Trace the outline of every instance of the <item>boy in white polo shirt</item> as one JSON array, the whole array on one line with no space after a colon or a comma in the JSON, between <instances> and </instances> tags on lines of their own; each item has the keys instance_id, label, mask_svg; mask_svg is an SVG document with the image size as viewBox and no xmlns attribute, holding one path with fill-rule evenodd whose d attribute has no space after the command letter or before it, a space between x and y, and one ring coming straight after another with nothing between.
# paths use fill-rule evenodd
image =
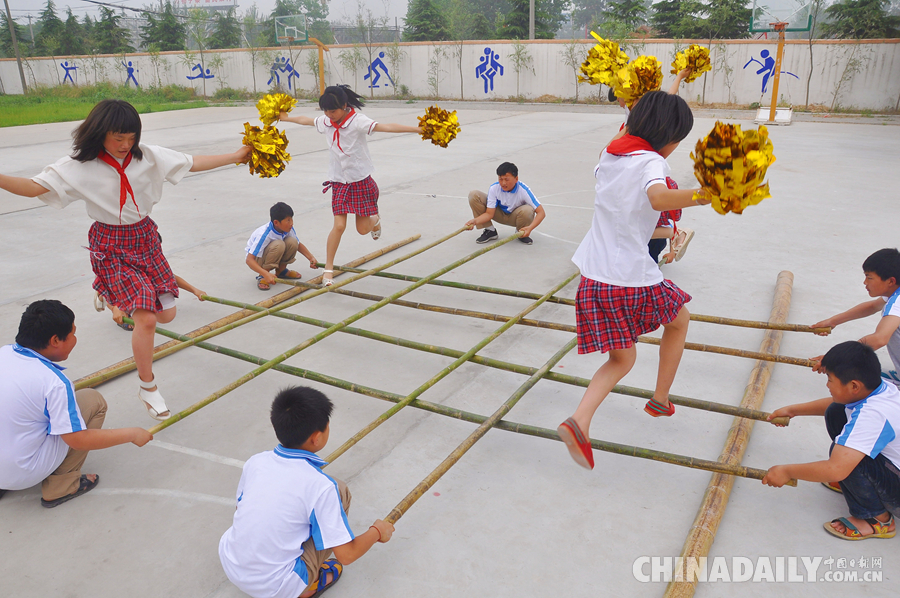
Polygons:
<instances>
[{"instance_id":1,"label":"boy in white polo shirt","mask_svg":"<svg viewBox=\"0 0 900 598\"><path fill-rule=\"evenodd\" d=\"M310 268L317 269L317 260L299 240L293 227L293 209L284 202L278 202L270 208L270 222L256 229L249 239L245 249L246 255L245 262L251 270L258 273L257 285L260 290L269 290L271 285L276 283L276 278L293 279L301 279L301 274L286 267L293 262L298 251L309 260Z\"/></svg>"},{"instance_id":2,"label":"boy in white polo shirt","mask_svg":"<svg viewBox=\"0 0 900 598\"><path fill-rule=\"evenodd\" d=\"M470 191L468 198L474 217L464 225L470 228L475 227L484 231L476 241L479 245L498 239L498 234L493 225L493 221L514 227L524 233L518 240L527 245L532 245L531 232L541 223L545 216L545 211L528 186L518 180L518 168L513 163L504 162L497 168L498 182L493 184L487 194L477 190Z\"/></svg>"},{"instance_id":3,"label":"boy in white polo shirt","mask_svg":"<svg viewBox=\"0 0 900 598\"><path fill-rule=\"evenodd\" d=\"M393 532L393 525L379 519L364 533L354 537L346 517L351 497L346 484L323 473L322 469L327 463L315 454L324 448L328 440L332 403L319 391L306 387L290 387L279 392L272 404L271 421L280 444L273 450L255 455L246 462L237 491L237 505L232 525L220 539L219 554L226 575L240 590L256 598L307 598L319 594L332 586L340 577L343 565L348 565L364 554L377 542L388 542ZM327 559L333 551L337 559Z\"/></svg>"},{"instance_id":4,"label":"boy in white polo shirt","mask_svg":"<svg viewBox=\"0 0 900 598\"><path fill-rule=\"evenodd\" d=\"M42 483L42 506L52 508L94 489L100 479L96 474L81 475L81 469L89 450L100 449L130 442L142 447L153 438L144 428L101 429L107 409L106 400L94 389L77 390L55 362L66 360L76 343L74 313L58 300L40 300L29 305L21 318L15 344L0 347L0 489L21 490Z\"/></svg>"},{"instance_id":5,"label":"boy in white polo shirt","mask_svg":"<svg viewBox=\"0 0 900 598\"><path fill-rule=\"evenodd\" d=\"M804 415L824 415L828 432L833 441L829 459L810 463L775 466L769 469L762 482L779 488L792 478L823 483L837 480L850 511L850 517L840 517L824 524L826 531L843 539L892 538L896 533L893 515L900 515L900 440L896 432L900 427L900 389L880 379L880 362L871 348L857 341L848 341L835 346L822 357L821 366L828 377L827 385L831 397L781 408L772 413L769 418Z\"/></svg>"}]
</instances>

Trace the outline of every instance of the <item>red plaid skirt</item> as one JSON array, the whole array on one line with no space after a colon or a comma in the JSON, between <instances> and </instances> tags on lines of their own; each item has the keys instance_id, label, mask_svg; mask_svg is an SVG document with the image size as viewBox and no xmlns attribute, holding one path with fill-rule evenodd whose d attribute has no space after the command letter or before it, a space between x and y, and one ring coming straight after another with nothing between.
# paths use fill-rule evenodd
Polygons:
<instances>
[{"instance_id":1,"label":"red plaid skirt","mask_svg":"<svg viewBox=\"0 0 900 598\"><path fill-rule=\"evenodd\" d=\"M605 284L582 276L576 296L576 313L578 353L583 354L599 351L604 353L614 349L625 349L633 346L638 336L653 331L675 319L683 305L691 300L690 296L668 280L649 287L622 287Z\"/></svg>"},{"instance_id":2,"label":"red plaid skirt","mask_svg":"<svg viewBox=\"0 0 900 598\"><path fill-rule=\"evenodd\" d=\"M157 295L168 292L178 297L178 289L173 272L163 254L156 224L147 216L134 225L108 225L94 221L89 231L92 270L96 277L92 286L107 302L130 314L137 308L159 313L163 309Z\"/></svg>"},{"instance_id":3,"label":"red plaid skirt","mask_svg":"<svg viewBox=\"0 0 900 598\"><path fill-rule=\"evenodd\" d=\"M343 183L331 181L323 183L324 187L323 193L331 186L332 192L332 207L334 215L354 214L361 216L370 216L378 214L377 202L379 198L379 189L373 178L369 176L362 180L351 183Z\"/></svg>"}]
</instances>

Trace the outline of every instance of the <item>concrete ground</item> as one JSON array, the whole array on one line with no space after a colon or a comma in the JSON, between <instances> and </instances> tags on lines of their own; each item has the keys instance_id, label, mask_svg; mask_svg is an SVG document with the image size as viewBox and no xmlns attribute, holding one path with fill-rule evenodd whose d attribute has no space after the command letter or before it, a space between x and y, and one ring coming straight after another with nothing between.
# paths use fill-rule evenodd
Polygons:
<instances>
[{"instance_id":1,"label":"concrete ground","mask_svg":"<svg viewBox=\"0 0 900 598\"><path fill-rule=\"evenodd\" d=\"M492 430L399 520L394 538L348 567L333 596L660 596L666 583L651 580L653 563L679 554L711 476L708 472L598 452L593 472L576 467L561 443ZM284 385L308 382L270 371L160 434L144 449L129 445L91 453L84 470L103 477L96 491L50 511L39 507L40 488L8 493L0 503L0 596L183 597L232 598L243 595L228 582L218 561L217 542L231 522L242 462L277 443L267 418L271 398ZM896 122L856 123L800 122L770 131L778 161L769 171L773 197L737 216L702 207L686 210L682 223L698 231L683 261L663 268L666 275L692 295L691 312L749 319L767 319L779 271L795 273L790 321L810 324L866 300L860 264L874 250L896 244L899 136ZM385 233L380 241L346 232L337 258L342 263L419 232L423 239L374 262L379 264L441 237L468 221L467 191L490 186L499 162L514 161L549 213L530 247L514 241L448 273L444 279L543 293L575 271L570 257L590 225L595 159L623 119L616 111L550 106L447 104L458 109L463 132L446 150L407 135L376 134L371 140ZM734 556L751 560L757 581L700 583L696 596L894 596L900 576L900 539L851 544L824 533L823 522L848 513L842 497L812 482L777 490L739 478L709 557L727 557L726 577L740 577ZM287 125L294 160L277 180L256 180L241 166L192 175L166 190L154 212L173 271L212 295L253 303L271 295L257 290L242 253L251 230L266 222L269 205L281 199L293 205L299 237L321 261L331 223L330 196L320 193L329 158L323 140L310 128ZM90 221L80 204L60 211L0 192L0 238L6 258L0 263L0 340L12 343L23 307L40 298L58 298L76 311L79 344L66 364L73 380L131 355L130 336L93 308L86 234ZM349 522L358 533L386 514L475 428L472 424L406 408L326 468L330 475L349 481L354 497ZM453 360L337 333L287 361L292 364L405 396ZM590 434L596 438L716 460L733 419L682 407L672 419L650 420L638 399L612 394L600 409ZM144 116L143 140L195 154L228 152L238 147L243 122L257 120L254 108L205 108ZM499 323L388 306L356 323L359 327L465 351L499 327ZM253 369L248 363L192 348L160 361L155 369L170 407L181 410ZM426 392L422 399L489 415L519 387L525 377L468 363ZM755 363L734 357L686 351L672 392L737 405ZM822 420L808 417L783 429L757 424L743 463L755 467L823 459L829 447ZM0 129L0 171L28 177L69 151L71 123ZM213 343L272 358L320 331L310 326L268 318L216 337ZM543 380L505 418L553 429L574 410L583 392L579 388ZM556 331L515 326L480 353L537 368L572 337ZM382 401L314 383L336 402L328 453L390 406ZM797 366L776 366L763 409L826 396L824 378ZM530 301L432 286L410 293L410 300L513 315ZM153 425L136 396L136 373L100 386L110 405L105 427ZM842 325L830 338L788 332L780 347L783 354L807 357L874 330L875 317ZM476 232L466 232L390 270L424 276L476 250ZM747 112L698 113L694 131L668 161L682 187L695 186L689 152L719 117L750 125ZM693 323L689 341L758 350L763 331ZM328 293L289 310L335 322L371 305L361 300ZM170 329L185 333L234 311L186 296ZM379 121L412 124L428 104L375 103L365 112ZM637 364L623 383L650 389L655 383L658 348L641 344ZM555 370L589 378L605 358L570 352ZM369 277L350 288L383 295L402 289L405 283ZM574 324L573 308L547 304L531 317ZM828 582L844 571L879 581ZM799 562L821 557L811 578ZM783 564L807 581L791 582ZM304 279L316 275L298 261ZM559 294L574 297L576 282ZM296 110L315 115L308 103Z\"/></svg>"}]
</instances>

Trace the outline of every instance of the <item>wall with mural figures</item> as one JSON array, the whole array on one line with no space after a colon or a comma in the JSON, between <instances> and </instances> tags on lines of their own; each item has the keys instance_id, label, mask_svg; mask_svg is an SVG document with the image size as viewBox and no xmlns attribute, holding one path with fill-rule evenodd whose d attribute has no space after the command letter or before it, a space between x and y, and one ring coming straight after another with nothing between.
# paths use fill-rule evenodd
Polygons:
<instances>
[{"instance_id":1,"label":"wall with mural figures","mask_svg":"<svg viewBox=\"0 0 900 598\"><path fill-rule=\"evenodd\" d=\"M496 41L391 44L380 46L332 46L325 56L326 83L345 83L367 97L394 97L403 87L415 96L475 100L536 99L547 96L569 99L588 95L605 94L607 90L576 82L574 63L583 59L592 41L541 40L521 43L506 40ZM317 93L317 50L313 47L230 50L106 56L65 56L26 60L26 80L31 84L51 86L89 84L104 81L143 87L173 84L192 86L199 94L210 95L224 87L263 91L275 88L288 92ZM817 40L811 45L801 39L786 42L778 102L802 106L808 102L830 108L897 109L900 104L900 40ZM697 42L710 47L713 70L689 85L682 85L681 96L702 103L770 103L777 45L774 40L735 40L723 42ZM675 54L690 41L654 40L629 40L622 48L633 58L644 53L656 56L664 64L664 90L674 77L668 71ZM1 59L0 82L5 93L22 93L15 59Z\"/></svg>"}]
</instances>

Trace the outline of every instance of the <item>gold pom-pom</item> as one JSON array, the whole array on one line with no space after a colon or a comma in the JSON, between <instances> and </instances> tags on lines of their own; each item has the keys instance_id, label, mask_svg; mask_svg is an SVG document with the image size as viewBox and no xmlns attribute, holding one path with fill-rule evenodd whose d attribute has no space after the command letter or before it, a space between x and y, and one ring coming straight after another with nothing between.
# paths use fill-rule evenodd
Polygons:
<instances>
[{"instance_id":1,"label":"gold pom-pom","mask_svg":"<svg viewBox=\"0 0 900 598\"><path fill-rule=\"evenodd\" d=\"M292 108L296 105L296 100L292 97L283 93L278 93L274 94L268 94L261 99L256 106L259 112L260 121L265 125L271 125L279 119L280 112L290 112Z\"/></svg>"},{"instance_id":2,"label":"gold pom-pom","mask_svg":"<svg viewBox=\"0 0 900 598\"><path fill-rule=\"evenodd\" d=\"M707 48L696 44L691 44L685 49L677 53L675 59L672 64L671 74L677 74L682 70L689 67L691 70L690 74L685 78L684 83L690 83L697 79L703 73L711 70L711 65L709 51Z\"/></svg>"},{"instance_id":3,"label":"gold pom-pom","mask_svg":"<svg viewBox=\"0 0 900 598\"><path fill-rule=\"evenodd\" d=\"M422 129L421 137L425 140L431 140L432 144L446 148L451 140L453 140L461 129L458 123L458 119L456 111L449 112L436 106L432 106L428 108L423 116L418 117L419 125Z\"/></svg>"},{"instance_id":4,"label":"gold pom-pom","mask_svg":"<svg viewBox=\"0 0 900 598\"><path fill-rule=\"evenodd\" d=\"M739 214L749 205L755 205L770 196L768 183L763 182L769 165L775 161L772 144L765 126L759 126L758 130L742 132L740 125L716 122L714 128L706 138L698 141L691 157L694 161L694 173L716 211L723 215L730 211Z\"/></svg>"},{"instance_id":5,"label":"gold pom-pom","mask_svg":"<svg viewBox=\"0 0 900 598\"><path fill-rule=\"evenodd\" d=\"M630 109L639 100L641 96L650 91L658 90L661 86L663 77L661 64L655 56L640 56L626 66L617 71L614 87L614 92L617 97L622 99Z\"/></svg>"},{"instance_id":6,"label":"gold pom-pom","mask_svg":"<svg viewBox=\"0 0 900 598\"><path fill-rule=\"evenodd\" d=\"M252 151L249 163L250 174L258 174L260 178L269 178L276 177L285 170L286 165L291 159L291 155L287 152L288 140L283 132L270 125L263 128L244 123L245 130L242 144L252 147Z\"/></svg>"},{"instance_id":7,"label":"gold pom-pom","mask_svg":"<svg viewBox=\"0 0 900 598\"><path fill-rule=\"evenodd\" d=\"M616 42L604 39L592 31L591 34L599 43L589 50L586 60L582 63L578 77L580 82L588 82L592 85L603 84L613 87L615 80L615 73L629 63L629 57L621 50Z\"/></svg>"}]
</instances>

